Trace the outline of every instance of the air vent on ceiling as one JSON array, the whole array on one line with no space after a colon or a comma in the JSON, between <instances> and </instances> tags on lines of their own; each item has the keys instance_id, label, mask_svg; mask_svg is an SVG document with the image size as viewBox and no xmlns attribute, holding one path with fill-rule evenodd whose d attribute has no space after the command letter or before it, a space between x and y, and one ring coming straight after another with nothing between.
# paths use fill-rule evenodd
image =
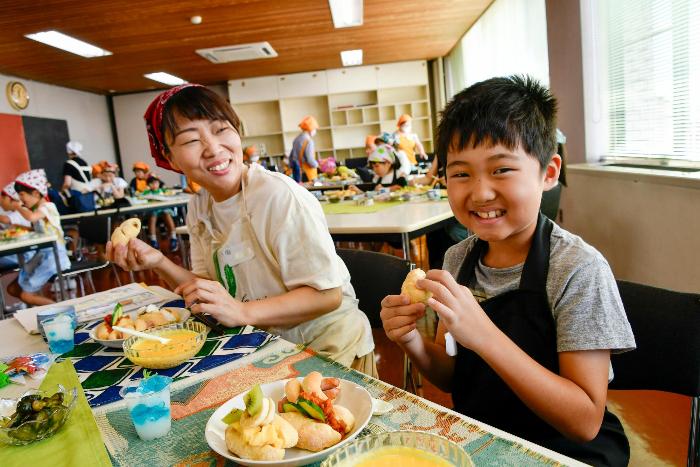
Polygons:
<instances>
[{"instance_id":1,"label":"air vent on ceiling","mask_svg":"<svg viewBox=\"0 0 700 467\"><path fill-rule=\"evenodd\" d=\"M215 64L237 61L252 60L256 59L277 57L277 53L268 42L259 42L257 43L243 44L202 49L196 50L196 53Z\"/></svg>"}]
</instances>

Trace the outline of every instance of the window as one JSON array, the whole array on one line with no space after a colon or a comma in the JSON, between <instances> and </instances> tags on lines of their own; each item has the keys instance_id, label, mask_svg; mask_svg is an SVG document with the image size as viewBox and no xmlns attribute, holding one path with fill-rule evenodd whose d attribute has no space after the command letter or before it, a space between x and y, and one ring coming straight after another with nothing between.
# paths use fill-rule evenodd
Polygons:
<instances>
[{"instance_id":1,"label":"window","mask_svg":"<svg viewBox=\"0 0 700 467\"><path fill-rule=\"evenodd\" d=\"M582 2L582 22L586 119L587 160L596 162L604 158L632 157L636 158L679 159L683 161L700 161L700 88L697 84L700 80L700 3L696 0L587 0Z\"/></svg>"},{"instance_id":2,"label":"window","mask_svg":"<svg viewBox=\"0 0 700 467\"><path fill-rule=\"evenodd\" d=\"M446 58L446 91L448 97L477 82L494 77L518 74L528 74L539 80L545 86L549 85L546 12L544 0L495 0L490 6L465 34Z\"/></svg>"}]
</instances>

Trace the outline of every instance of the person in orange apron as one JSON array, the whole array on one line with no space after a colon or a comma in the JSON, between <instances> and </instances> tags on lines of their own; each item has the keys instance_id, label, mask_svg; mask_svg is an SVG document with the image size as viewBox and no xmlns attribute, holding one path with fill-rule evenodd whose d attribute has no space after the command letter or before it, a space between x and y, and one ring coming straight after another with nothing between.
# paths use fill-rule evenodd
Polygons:
<instances>
[{"instance_id":1,"label":"person in orange apron","mask_svg":"<svg viewBox=\"0 0 700 467\"><path fill-rule=\"evenodd\" d=\"M315 155L315 147L313 138L320 126L314 117L309 115L303 118L299 125L302 132L294 139L289 158L294 180L298 183L304 181L302 175L302 170L307 181L314 181L318 176L318 162Z\"/></svg>"},{"instance_id":2,"label":"person in orange apron","mask_svg":"<svg viewBox=\"0 0 700 467\"><path fill-rule=\"evenodd\" d=\"M150 172L150 168L149 165L141 161L137 161L139 162L134 163L132 168L135 176L130 183L130 187L133 195L140 193L148 189L147 179Z\"/></svg>"},{"instance_id":3,"label":"person in orange apron","mask_svg":"<svg viewBox=\"0 0 700 467\"><path fill-rule=\"evenodd\" d=\"M397 121L397 130L394 135L397 145L398 150L404 151L410 163L415 166L418 162L416 155L417 152L422 161L427 161L428 157L425 152L424 148L416 134L412 133L411 116L407 114L402 114Z\"/></svg>"},{"instance_id":4,"label":"person in orange apron","mask_svg":"<svg viewBox=\"0 0 700 467\"><path fill-rule=\"evenodd\" d=\"M153 270L182 296L193 313L207 313L227 328L248 325L257 326L297 344L307 345L320 354L369 374L377 374L373 354L374 344L368 318L358 307L347 269L337 254L320 205L311 193L283 174L266 170L260 166L246 167L243 162L240 134L240 121L230 105L218 94L202 86L189 84L169 89L156 97L145 114L151 151L159 167L182 173L202 186L198 195L191 198L187 212L187 225L190 237L192 271L184 269L141 240L133 239L126 245L108 246L108 258L127 270Z\"/></svg>"}]
</instances>

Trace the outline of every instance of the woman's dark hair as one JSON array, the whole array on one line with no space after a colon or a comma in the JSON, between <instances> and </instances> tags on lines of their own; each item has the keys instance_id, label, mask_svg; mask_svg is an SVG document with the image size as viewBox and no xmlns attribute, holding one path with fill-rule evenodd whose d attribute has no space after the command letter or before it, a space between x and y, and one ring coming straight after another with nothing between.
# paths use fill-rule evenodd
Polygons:
<instances>
[{"instance_id":1,"label":"woman's dark hair","mask_svg":"<svg viewBox=\"0 0 700 467\"><path fill-rule=\"evenodd\" d=\"M164 137L165 152L169 152L167 139L178 131L174 115L178 114L190 120L197 120L228 121L240 136L240 119L226 100L218 94L205 87L193 86L184 89L172 96L167 102L164 109L162 133Z\"/></svg>"},{"instance_id":2,"label":"woman's dark hair","mask_svg":"<svg viewBox=\"0 0 700 467\"><path fill-rule=\"evenodd\" d=\"M512 151L521 145L525 152L538 160L543 171L556 151L556 123L557 103L550 91L530 76L509 76L489 79L475 84L457 94L447 105L441 115L437 130L436 151L441 167L447 167L447 154L451 151L460 151L467 147L474 148L482 144L491 145L501 144Z\"/></svg>"},{"instance_id":3,"label":"woman's dark hair","mask_svg":"<svg viewBox=\"0 0 700 467\"><path fill-rule=\"evenodd\" d=\"M35 192L39 193L39 191L34 188L30 187L19 182L15 182L14 187L16 192L18 193L23 192L31 194Z\"/></svg>"}]
</instances>

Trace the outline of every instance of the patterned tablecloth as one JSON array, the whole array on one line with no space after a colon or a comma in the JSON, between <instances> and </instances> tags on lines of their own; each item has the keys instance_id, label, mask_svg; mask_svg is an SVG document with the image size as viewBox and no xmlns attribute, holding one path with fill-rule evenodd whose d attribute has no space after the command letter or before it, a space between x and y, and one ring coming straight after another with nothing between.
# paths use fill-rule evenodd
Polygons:
<instances>
[{"instance_id":1,"label":"patterned tablecloth","mask_svg":"<svg viewBox=\"0 0 700 467\"><path fill-rule=\"evenodd\" d=\"M415 430L432 432L449 438L465 448L471 455L476 466L557 466L562 464L535 449L499 436L450 411L445 410L414 395L315 355L310 351L278 342L271 351L260 350L260 357L249 364L235 369L227 373L188 385L184 381L172 390L172 430L167 436L156 441L146 442L139 440L124 404L116 404L98 411L96 419L114 466L151 465L198 466L221 466L234 464L210 450L204 436L205 425L212 414L221 404L257 383L265 383L305 374L316 369L326 376L334 376L355 382L365 387L375 397L390 402L395 410L381 417L373 417L364 433L401 430Z\"/></svg>"},{"instance_id":2,"label":"patterned tablecloth","mask_svg":"<svg viewBox=\"0 0 700 467\"><path fill-rule=\"evenodd\" d=\"M76 329L74 350L61 356L59 360L71 358L90 406L94 408L121 400L119 393L120 389L131 381L142 377L142 368L135 365L125 357L122 350L104 347L89 337L89 330L101 323L94 322ZM156 373L172 377L177 381L227 365L243 356L255 351L277 337L250 326L227 329L222 336L210 332L201 350L193 358L174 368L154 371Z\"/></svg>"}]
</instances>

